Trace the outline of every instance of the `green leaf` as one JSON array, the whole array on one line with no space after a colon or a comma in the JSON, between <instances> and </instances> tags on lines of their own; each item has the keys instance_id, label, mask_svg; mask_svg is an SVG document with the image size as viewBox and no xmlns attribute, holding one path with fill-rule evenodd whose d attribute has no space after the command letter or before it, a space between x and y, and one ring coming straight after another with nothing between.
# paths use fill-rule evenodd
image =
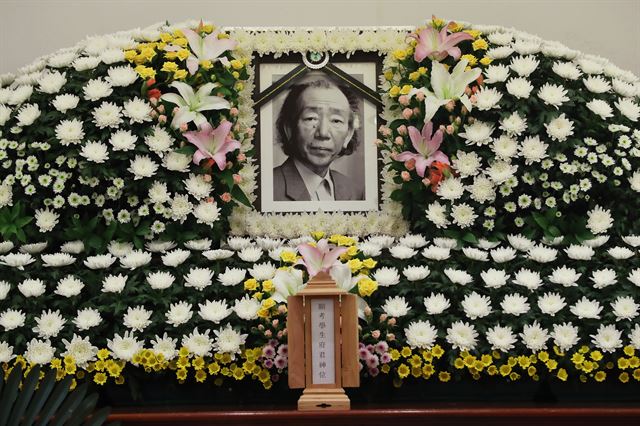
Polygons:
<instances>
[{"instance_id":1,"label":"green leaf","mask_svg":"<svg viewBox=\"0 0 640 426\"><path fill-rule=\"evenodd\" d=\"M549 234L553 236L554 238L562 236L562 231L561 233L560 229L553 225L551 225L548 229Z\"/></svg>"},{"instance_id":2,"label":"green leaf","mask_svg":"<svg viewBox=\"0 0 640 426\"><path fill-rule=\"evenodd\" d=\"M532 212L532 216L536 223L544 230L546 230L549 225L545 216L537 212Z\"/></svg>"},{"instance_id":3,"label":"green leaf","mask_svg":"<svg viewBox=\"0 0 640 426\"><path fill-rule=\"evenodd\" d=\"M35 218L28 216L24 217L23 217L16 219L16 225L21 228L23 227L32 221Z\"/></svg>"},{"instance_id":4,"label":"green leaf","mask_svg":"<svg viewBox=\"0 0 640 426\"><path fill-rule=\"evenodd\" d=\"M462 236L462 240L463 240L470 243L476 244L478 241L476 237L471 233L469 232Z\"/></svg>"},{"instance_id":5,"label":"green leaf","mask_svg":"<svg viewBox=\"0 0 640 426\"><path fill-rule=\"evenodd\" d=\"M189 144L182 147L174 151L176 152L184 155L191 156L197 151L197 148L193 145Z\"/></svg>"},{"instance_id":6,"label":"green leaf","mask_svg":"<svg viewBox=\"0 0 640 426\"><path fill-rule=\"evenodd\" d=\"M231 194L234 199L247 206L247 207L251 207L251 203L239 186L234 186L231 191Z\"/></svg>"}]
</instances>

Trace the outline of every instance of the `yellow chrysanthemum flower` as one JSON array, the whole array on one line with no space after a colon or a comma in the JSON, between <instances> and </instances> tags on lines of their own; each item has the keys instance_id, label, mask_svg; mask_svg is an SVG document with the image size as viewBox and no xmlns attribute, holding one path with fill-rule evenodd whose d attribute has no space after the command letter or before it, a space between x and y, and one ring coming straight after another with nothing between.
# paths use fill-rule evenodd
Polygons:
<instances>
[{"instance_id":1,"label":"yellow chrysanthemum flower","mask_svg":"<svg viewBox=\"0 0 640 426\"><path fill-rule=\"evenodd\" d=\"M102 372L99 372L94 375L93 380L96 384L100 385L104 385L105 384L107 380L107 376L106 374Z\"/></svg>"},{"instance_id":2,"label":"yellow chrysanthemum flower","mask_svg":"<svg viewBox=\"0 0 640 426\"><path fill-rule=\"evenodd\" d=\"M438 375L438 379L442 382L447 382L451 379L451 375L450 373L445 371L441 371Z\"/></svg>"},{"instance_id":3,"label":"yellow chrysanthemum flower","mask_svg":"<svg viewBox=\"0 0 640 426\"><path fill-rule=\"evenodd\" d=\"M488 48L488 44L487 41L481 38L477 38L472 44L473 49L474 51L481 50L485 50Z\"/></svg>"},{"instance_id":4,"label":"yellow chrysanthemum flower","mask_svg":"<svg viewBox=\"0 0 640 426\"><path fill-rule=\"evenodd\" d=\"M568 376L567 372L564 368L560 368L557 373L556 375L560 380L565 381L567 380Z\"/></svg>"}]
</instances>

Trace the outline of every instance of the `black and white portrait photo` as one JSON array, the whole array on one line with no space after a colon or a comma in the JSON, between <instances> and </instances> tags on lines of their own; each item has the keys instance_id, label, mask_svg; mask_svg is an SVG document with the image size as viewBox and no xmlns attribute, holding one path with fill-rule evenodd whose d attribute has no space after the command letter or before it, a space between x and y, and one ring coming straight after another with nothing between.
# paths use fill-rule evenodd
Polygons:
<instances>
[{"instance_id":1,"label":"black and white portrait photo","mask_svg":"<svg viewBox=\"0 0 640 426\"><path fill-rule=\"evenodd\" d=\"M377 209L378 195L376 148L373 142L376 137L376 107L367 102L346 82L320 71L310 71L294 82L260 110L260 128L261 210L266 212L327 211L363 211ZM375 64L360 63L352 64L335 64L355 78L375 89ZM290 70L291 64L262 64L260 70L261 89L278 80Z\"/></svg>"}]
</instances>

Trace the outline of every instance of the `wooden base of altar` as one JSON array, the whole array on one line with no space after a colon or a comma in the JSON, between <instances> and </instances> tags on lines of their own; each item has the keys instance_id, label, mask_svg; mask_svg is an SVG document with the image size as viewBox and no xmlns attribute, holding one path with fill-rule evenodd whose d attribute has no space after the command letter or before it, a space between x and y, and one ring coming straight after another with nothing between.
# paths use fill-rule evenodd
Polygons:
<instances>
[{"instance_id":1,"label":"wooden base of altar","mask_svg":"<svg viewBox=\"0 0 640 426\"><path fill-rule=\"evenodd\" d=\"M298 410L306 411L311 410L320 410L324 411L329 410L350 410L350 401L343 389L318 389L306 388L298 401Z\"/></svg>"},{"instance_id":2,"label":"wooden base of altar","mask_svg":"<svg viewBox=\"0 0 640 426\"><path fill-rule=\"evenodd\" d=\"M372 425L397 426L405 425L452 426L487 425L496 426L534 426L545 425L572 426L601 425L605 422L614 425L625 425L640 424L640 407L636 403L599 405L550 405L514 404L508 405L493 403L463 404L449 403L427 404L402 406L383 406L353 405L351 411L322 410L298 411L295 406L286 407L262 406L208 407L192 407L180 409L176 407L150 408L142 408L116 411L110 415L109 421L121 421L123 426L147 426L246 425L339 426Z\"/></svg>"}]
</instances>

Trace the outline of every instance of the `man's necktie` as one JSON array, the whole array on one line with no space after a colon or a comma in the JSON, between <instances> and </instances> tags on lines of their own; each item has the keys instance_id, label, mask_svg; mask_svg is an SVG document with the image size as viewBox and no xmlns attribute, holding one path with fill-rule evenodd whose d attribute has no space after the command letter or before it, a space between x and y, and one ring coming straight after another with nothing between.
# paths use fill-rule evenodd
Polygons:
<instances>
[{"instance_id":1,"label":"man's necktie","mask_svg":"<svg viewBox=\"0 0 640 426\"><path fill-rule=\"evenodd\" d=\"M322 180L322 181L318 186L316 190L316 196L318 200L323 201L332 200L334 199L331 190L328 178L326 178Z\"/></svg>"}]
</instances>

